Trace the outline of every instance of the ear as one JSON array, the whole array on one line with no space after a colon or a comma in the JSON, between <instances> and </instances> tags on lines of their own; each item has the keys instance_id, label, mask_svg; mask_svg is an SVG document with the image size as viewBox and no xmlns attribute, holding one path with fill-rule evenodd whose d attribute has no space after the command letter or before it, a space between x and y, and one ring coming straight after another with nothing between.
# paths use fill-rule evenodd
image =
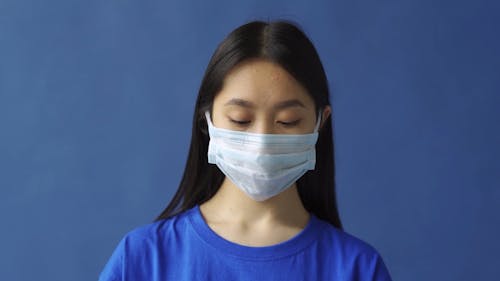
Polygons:
<instances>
[{"instance_id":1,"label":"ear","mask_svg":"<svg viewBox=\"0 0 500 281\"><path fill-rule=\"evenodd\" d=\"M331 107L328 105L324 107L322 111L321 122L319 129L320 131L321 129L325 123L325 122L331 114Z\"/></svg>"}]
</instances>

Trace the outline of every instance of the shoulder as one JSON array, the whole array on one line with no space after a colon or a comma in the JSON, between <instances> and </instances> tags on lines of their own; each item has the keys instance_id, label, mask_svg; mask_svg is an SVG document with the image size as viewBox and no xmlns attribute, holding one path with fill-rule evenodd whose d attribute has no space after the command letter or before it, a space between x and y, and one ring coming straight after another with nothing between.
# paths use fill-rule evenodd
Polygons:
<instances>
[{"instance_id":1,"label":"shoulder","mask_svg":"<svg viewBox=\"0 0 500 281\"><path fill-rule=\"evenodd\" d=\"M388 270L378 250L373 246L367 242L343 230L339 229L328 223L320 220L322 227L318 234L318 248L322 249L322 253L324 260L332 266L337 268L337 272L342 272L342 276L346 280L391 280Z\"/></svg>"},{"instance_id":2,"label":"shoulder","mask_svg":"<svg viewBox=\"0 0 500 281\"><path fill-rule=\"evenodd\" d=\"M193 210L188 210L186 211L166 219L161 220L148 224L140 226L128 232L123 238L121 243L125 243L127 247L141 247L154 246L159 243L172 242L182 234L189 226L189 215Z\"/></svg>"},{"instance_id":3,"label":"shoulder","mask_svg":"<svg viewBox=\"0 0 500 281\"><path fill-rule=\"evenodd\" d=\"M144 261L151 261L150 266L154 266L153 261L157 260L159 256L167 258L169 253L173 255L181 246L180 239L189 227L188 217L191 211L191 209L175 216L138 227L125 234L116 247L100 275L100 280L121 280L126 276L143 276L151 271L147 268L144 268Z\"/></svg>"},{"instance_id":4,"label":"shoulder","mask_svg":"<svg viewBox=\"0 0 500 281\"><path fill-rule=\"evenodd\" d=\"M321 233L323 239L328 242L334 244L339 247L350 253L357 254L373 255L378 254L377 250L373 246L367 242L345 231L335 227L327 222L324 222L325 224L323 233Z\"/></svg>"}]
</instances>

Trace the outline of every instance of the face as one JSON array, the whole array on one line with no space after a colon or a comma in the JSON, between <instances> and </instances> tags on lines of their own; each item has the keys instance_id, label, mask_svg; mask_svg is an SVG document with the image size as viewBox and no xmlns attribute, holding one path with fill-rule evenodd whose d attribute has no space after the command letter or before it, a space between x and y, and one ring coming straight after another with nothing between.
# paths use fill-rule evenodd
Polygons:
<instances>
[{"instance_id":1,"label":"face","mask_svg":"<svg viewBox=\"0 0 500 281\"><path fill-rule=\"evenodd\" d=\"M288 72L278 65L264 60L252 60L241 63L225 77L223 89L215 96L213 105L212 120L215 127L233 130L265 134L307 134L313 132L317 121L314 102L307 92ZM323 121L329 114L331 108L327 107L323 112Z\"/></svg>"}]
</instances>

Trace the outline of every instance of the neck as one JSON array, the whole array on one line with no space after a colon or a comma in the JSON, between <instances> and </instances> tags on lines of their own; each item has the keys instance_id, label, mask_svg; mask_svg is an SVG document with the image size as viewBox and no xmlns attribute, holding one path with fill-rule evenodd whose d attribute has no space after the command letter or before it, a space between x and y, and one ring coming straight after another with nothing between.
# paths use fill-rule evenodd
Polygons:
<instances>
[{"instance_id":1,"label":"neck","mask_svg":"<svg viewBox=\"0 0 500 281\"><path fill-rule=\"evenodd\" d=\"M218 192L209 200L199 207L206 220L210 223L228 223L245 226L251 226L267 224L278 224L301 229L305 227L309 219L309 214L305 209L298 194L297 187L295 183L289 188L277 195L267 200L261 202L253 200L226 178L223 182Z\"/></svg>"}]
</instances>

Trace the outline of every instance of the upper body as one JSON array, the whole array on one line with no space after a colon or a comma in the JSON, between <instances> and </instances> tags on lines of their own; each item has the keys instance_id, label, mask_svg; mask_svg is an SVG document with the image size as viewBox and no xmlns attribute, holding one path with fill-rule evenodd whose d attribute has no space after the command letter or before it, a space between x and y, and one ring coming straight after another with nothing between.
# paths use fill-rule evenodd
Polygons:
<instances>
[{"instance_id":1,"label":"upper body","mask_svg":"<svg viewBox=\"0 0 500 281\"><path fill-rule=\"evenodd\" d=\"M305 228L289 240L271 246L257 247L246 246L229 241L216 234L205 222L198 206L176 216L138 228L130 232L122 239L102 273L99 281L146 280L150 281L163 280L262 280L329 280L386 281L391 280L383 261L377 251L366 243L334 227L330 224L311 215Z\"/></svg>"},{"instance_id":2,"label":"upper body","mask_svg":"<svg viewBox=\"0 0 500 281\"><path fill-rule=\"evenodd\" d=\"M155 223L131 232L121 241L101 275L101 281L122 280L386 280L391 280L379 254L371 246L343 232L337 206L335 192L333 142L328 86L323 68L314 47L301 30L287 22L252 22L237 28L219 46L210 61L201 85L195 108L191 144L185 171L178 190L165 210Z\"/></svg>"}]
</instances>

